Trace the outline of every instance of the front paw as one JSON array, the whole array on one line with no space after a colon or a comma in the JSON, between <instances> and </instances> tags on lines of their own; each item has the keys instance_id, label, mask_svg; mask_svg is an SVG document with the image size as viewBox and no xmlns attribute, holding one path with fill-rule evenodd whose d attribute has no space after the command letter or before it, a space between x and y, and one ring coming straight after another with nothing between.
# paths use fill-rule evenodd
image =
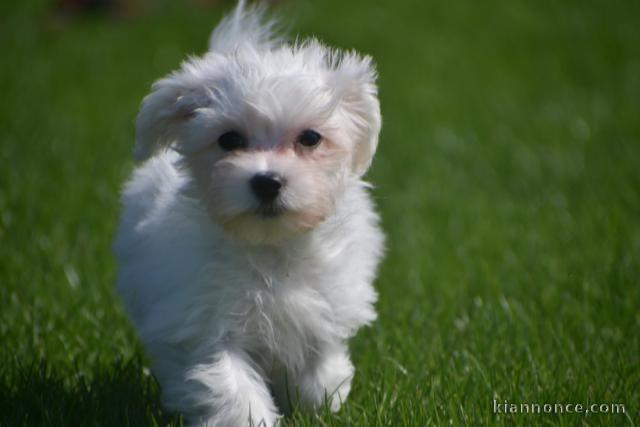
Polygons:
<instances>
[{"instance_id":1,"label":"front paw","mask_svg":"<svg viewBox=\"0 0 640 427\"><path fill-rule=\"evenodd\" d=\"M327 404L332 412L337 412L346 400L351 388L351 383L354 373L354 368L347 354L345 353L337 353L325 357L312 369L308 369L300 375L297 382L299 401L302 408L308 411L316 411L323 405Z\"/></svg>"}]
</instances>

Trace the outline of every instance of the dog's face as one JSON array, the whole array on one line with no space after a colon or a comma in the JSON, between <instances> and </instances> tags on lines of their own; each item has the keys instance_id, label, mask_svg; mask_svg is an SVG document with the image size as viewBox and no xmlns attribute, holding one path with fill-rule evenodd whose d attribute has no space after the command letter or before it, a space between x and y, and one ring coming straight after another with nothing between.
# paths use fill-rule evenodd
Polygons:
<instances>
[{"instance_id":1,"label":"dog's face","mask_svg":"<svg viewBox=\"0 0 640 427\"><path fill-rule=\"evenodd\" d=\"M183 155L183 164L195 180L212 219L221 225L232 237L253 243L276 243L314 228L331 214L346 182L360 177L366 172L376 148L380 124L380 116L373 71L369 59L350 54L339 56L315 41L297 47L285 46L265 48L249 45L228 54L212 53L184 64L181 70L156 83L153 91L145 100L138 118L136 155L140 159L147 159L159 148L170 147Z\"/></svg>"}]
</instances>

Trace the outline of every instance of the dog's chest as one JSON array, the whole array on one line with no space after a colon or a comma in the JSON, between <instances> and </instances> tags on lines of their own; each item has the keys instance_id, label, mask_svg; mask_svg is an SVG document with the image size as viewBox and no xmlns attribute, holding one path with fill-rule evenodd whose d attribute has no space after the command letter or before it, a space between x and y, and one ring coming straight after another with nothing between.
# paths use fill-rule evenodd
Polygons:
<instances>
[{"instance_id":1,"label":"dog's chest","mask_svg":"<svg viewBox=\"0 0 640 427\"><path fill-rule=\"evenodd\" d=\"M260 351L266 351L279 359L304 358L307 353L314 350L320 342L333 340L335 336L335 327L334 302L329 294L323 291L323 284L318 278L311 275L285 269L255 270L251 272L251 284L245 289L241 298L243 309L238 311L235 319L240 329L241 338L246 339L249 347L253 347Z\"/></svg>"}]
</instances>

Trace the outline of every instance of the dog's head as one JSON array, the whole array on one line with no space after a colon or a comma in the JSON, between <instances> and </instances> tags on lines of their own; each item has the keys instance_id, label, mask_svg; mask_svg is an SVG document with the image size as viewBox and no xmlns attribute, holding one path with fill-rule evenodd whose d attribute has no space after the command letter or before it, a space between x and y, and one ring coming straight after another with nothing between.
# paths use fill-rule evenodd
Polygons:
<instances>
[{"instance_id":1,"label":"dog's head","mask_svg":"<svg viewBox=\"0 0 640 427\"><path fill-rule=\"evenodd\" d=\"M172 148L182 154L187 170L193 175L212 218L233 236L255 243L273 243L292 235L312 229L330 215L346 182L361 177L367 170L376 149L381 122L374 69L369 57L332 50L315 40L292 44L286 44L270 36L270 24L262 22L260 10L239 10L221 22L211 37L211 50L202 57L190 59L180 69L154 84L152 92L144 100L137 121L136 159L143 161L162 149Z\"/></svg>"}]
</instances>

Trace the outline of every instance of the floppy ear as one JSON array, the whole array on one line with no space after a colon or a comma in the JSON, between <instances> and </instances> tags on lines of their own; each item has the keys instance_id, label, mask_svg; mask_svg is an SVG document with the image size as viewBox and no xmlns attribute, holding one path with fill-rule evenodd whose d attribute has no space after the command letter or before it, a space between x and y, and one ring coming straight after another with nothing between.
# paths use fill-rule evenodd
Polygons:
<instances>
[{"instance_id":1,"label":"floppy ear","mask_svg":"<svg viewBox=\"0 0 640 427\"><path fill-rule=\"evenodd\" d=\"M144 161L161 149L167 148L176 140L178 127L192 116L195 110L206 102L203 96L199 96L192 92L188 94L186 89L170 78L157 81L153 86L151 93L144 98L136 122L136 142L134 152L134 158L138 161Z\"/></svg>"},{"instance_id":2,"label":"floppy ear","mask_svg":"<svg viewBox=\"0 0 640 427\"><path fill-rule=\"evenodd\" d=\"M356 176L361 177L366 173L370 165L378 144L378 138L381 127L381 120L380 105L377 97L376 72L370 57L361 57L353 53L348 53L340 60L337 70L337 79L342 88L341 107L351 119L355 141L355 148L352 159L352 171Z\"/></svg>"}]
</instances>

